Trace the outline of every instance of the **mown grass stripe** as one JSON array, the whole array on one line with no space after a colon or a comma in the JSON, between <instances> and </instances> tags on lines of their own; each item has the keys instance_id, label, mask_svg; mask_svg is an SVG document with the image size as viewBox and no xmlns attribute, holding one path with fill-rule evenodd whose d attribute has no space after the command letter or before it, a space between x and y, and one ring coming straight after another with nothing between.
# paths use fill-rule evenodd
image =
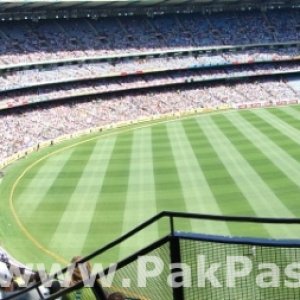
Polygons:
<instances>
[{"instance_id":1,"label":"mown grass stripe","mask_svg":"<svg viewBox=\"0 0 300 300\"><path fill-rule=\"evenodd\" d=\"M69 200L68 204L52 237L50 244L54 246L54 249L64 253L68 253L72 256L76 255L80 255L84 246L89 230L100 191L105 177L108 164L115 141L115 138L109 138L111 139L99 140L95 146L82 172L80 179ZM76 243L74 243L74 236L76 236Z\"/></svg>"},{"instance_id":2,"label":"mown grass stripe","mask_svg":"<svg viewBox=\"0 0 300 300\"><path fill-rule=\"evenodd\" d=\"M300 112L297 113L296 111L292 109L293 108L287 109L290 107L284 107L286 108L270 109L268 110L270 113L279 118L293 128L299 132L300 130L300 121L299 123L300 117Z\"/></svg>"},{"instance_id":3,"label":"mown grass stripe","mask_svg":"<svg viewBox=\"0 0 300 300\"><path fill-rule=\"evenodd\" d=\"M130 164L130 169L127 194L123 220L122 232L125 233L142 223L157 213L156 202L154 177L152 148L151 129L149 128L148 128L134 130ZM159 235L157 226L156 224L150 228L143 231L141 235L136 236L133 240L128 240L128 242L122 243L120 250L120 258L124 258L125 256L135 252L158 239Z\"/></svg>"},{"instance_id":4,"label":"mown grass stripe","mask_svg":"<svg viewBox=\"0 0 300 300\"><path fill-rule=\"evenodd\" d=\"M285 135L296 143L300 145L300 131L296 129L289 124L292 122L286 122L280 119L280 117L276 115L276 111L274 115L270 112L274 110L268 110L264 109L266 110L253 110L253 113L257 115L271 126L279 131L284 135Z\"/></svg>"},{"instance_id":5,"label":"mown grass stripe","mask_svg":"<svg viewBox=\"0 0 300 300\"><path fill-rule=\"evenodd\" d=\"M31 232L37 236L45 245L49 245L50 249L53 245L50 244L52 236L56 229L64 212L65 212L68 202L76 187L89 157L92 152L96 142L94 141L87 144L83 147L76 148L73 150L71 155L55 179L52 185L44 186L47 191L37 207L32 212L32 217L25 222ZM35 224L39 224L38 228Z\"/></svg>"},{"instance_id":6,"label":"mown grass stripe","mask_svg":"<svg viewBox=\"0 0 300 300\"><path fill-rule=\"evenodd\" d=\"M193 118L182 121L185 131L198 162L216 200L220 209L220 213L224 215L256 215L255 212L242 192L237 185L224 164L215 151L205 134L203 129L197 121ZM258 231L263 236L268 236L268 234L264 227L260 225L253 224L249 226L249 224L241 224L237 225L229 222L227 225L232 235L239 236L243 231L243 234L255 235ZM216 232L219 232L218 228L218 224L215 224L216 228Z\"/></svg>"},{"instance_id":7,"label":"mown grass stripe","mask_svg":"<svg viewBox=\"0 0 300 300\"><path fill-rule=\"evenodd\" d=\"M273 112L273 111L270 112L277 114L275 115L279 115L278 111L279 113L280 111L280 116L282 112L286 115L286 118L288 118L288 116L292 117L298 121L300 120L300 112L296 110L292 107L283 107L285 108L281 108ZM281 117L283 120L282 116Z\"/></svg>"},{"instance_id":8,"label":"mown grass stripe","mask_svg":"<svg viewBox=\"0 0 300 300\"><path fill-rule=\"evenodd\" d=\"M240 120L241 123L237 120L235 114L226 114L226 116L220 116L215 120L218 120L220 126L222 126L222 130L227 132L231 140L235 145L242 152L244 156L268 186L272 189L274 193L289 210L291 212L295 215L299 215L300 211L298 203L299 195L300 191L298 186L285 175L273 162L269 157L270 154L273 149L268 149L270 150L264 154L258 144L255 144L249 136L245 134L242 128L244 125L247 128L248 123L242 118Z\"/></svg>"},{"instance_id":9,"label":"mown grass stripe","mask_svg":"<svg viewBox=\"0 0 300 300\"><path fill-rule=\"evenodd\" d=\"M276 149L282 148L282 153L286 152L285 156L290 156L290 159L294 159L297 165L300 163L300 153L298 150L299 145L300 144L296 143L287 136L283 134L275 128L266 122L251 111L243 111L239 113L243 118L249 122L246 124L251 124L251 128L257 128L257 133L261 132L259 136L269 140Z\"/></svg>"},{"instance_id":10,"label":"mown grass stripe","mask_svg":"<svg viewBox=\"0 0 300 300\"><path fill-rule=\"evenodd\" d=\"M25 221L30 219L37 208L43 200L48 191L48 189L54 182L59 173L61 172L71 156L73 150L71 150L50 158L43 163L42 165L38 166L34 169L34 175L28 179L22 180L20 186L24 187L21 192L19 191L15 200L16 206L18 211L21 212L22 217Z\"/></svg>"},{"instance_id":11,"label":"mown grass stripe","mask_svg":"<svg viewBox=\"0 0 300 300\"><path fill-rule=\"evenodd\" d=\"M152 127L152 147L153 159L154 175L156 195L156 204L158 212L168 210L187 211L185 203L183 200L184 198L178 172L173 155L167 130L165 125L157 125ZM160 236L164 235L169 233L169 224L160 222L158 227ZM183 230L190 231L191 229L190 221L181 223L180 229Z\"/></svg>"},{"instance_id":12,"label":"mown grass stripe","mask_svg":"<svg viewBox=\"0 0 300 300\"><path fill-rule=\"evenodd\" d=\"M272 141L275 139L272 131L272 126L267 130L258 130L261 128L260 124L264 125L266 122L262 120L262 123L256 123L254 124L246 118L242 118L239 114L231 114L227 116L232 122L237 125L239 129L252 143L258 147L263 154L271 160L274 165L284 173L287 178L288 178L298 186L300 186L300 163L283 150L287 147L285 146L282 148ZM291 144L295 147L295 143ZM261 117L256 117L259 118L261 121ZM278 131L275 128L274 131ZM268 128L270 126L267 124ZM296 147L298 150L298 145Z\"/></svg>"},{"instance_id":13,"label":"mown grass stripe","mask_svg":"<svg viewBox=\"0 0 300 300\"><path fill-rule=\"evenodd\" d=\"M292 217L293 215L281 202L261 178L254 168L249 164L248 160L244 158L243 154L230 139L227 132L223 128L219 122L215 122L216 118L207 117L207 121L201 118L197 120L202 127L206 135L214 149L226 167L240 189L248 200L253 209L256 213L257 216L275 217L280 216ZM278 229L271 226L266 225L265 228L272 237L285 236L289 233L285 228Z\"/></svg>"},{"instance_id":14,"label":"mown grass stripe","mask_svg":"<svg viewBox=\"0 0 300 300\"><path fill-rule=\"evenodd\" d=\"M105 177L104 178L101 191L98 195L98 199L92 222L90 226L89 235L96 237L84 246L83 253L86 254L110 242L122 234L122 223L125 206L127 189L128 189L128 181L130 170L130 163L132 144L132 133L131 132L116 136L116 140L108 165ZM119 257L119 248L116 248L111 251L107 252L105 257L102 258L106 262L116 262Z\"/></svg>"},{"instance_id":15,"label":"mown grass stripe","mask_svg":"<svg viewBox=\"0 0 300 300\"><path fill-rule=\"evenodd\" d=\"M221 211L206 179L198 163L181 122L169 122L167 126L168 133L173 155L179 176L183 193L185 204L186 202L186 207L189 212L196 212L208 214L221 214ZM213 222L200 222L196 220L191 221L192 230L195 232L204 232L214 234L216 233L215 228L216 224ZM226 224L222 223L218 225L218 232L225 235L229 235L229 230Z\"/></svg>"}]
</instances>

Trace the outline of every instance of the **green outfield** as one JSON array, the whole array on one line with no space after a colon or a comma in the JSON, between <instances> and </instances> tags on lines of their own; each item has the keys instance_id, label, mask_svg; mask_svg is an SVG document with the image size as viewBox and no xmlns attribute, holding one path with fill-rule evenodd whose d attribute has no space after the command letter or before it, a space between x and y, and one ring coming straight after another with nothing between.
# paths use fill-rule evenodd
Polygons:
<instances>
[{"instance_id":1,"label":"green outfield","mask_svg":"<svg viewBox=\"0 0 300 300\"><path fill-rule=\"evenodd\" d=\"M98 248L162 210L169 210L230 215L244 215L274 217L300 217L300 106L278 108L223 112L193 116L184 119L141 124L85 137L48 148L33 154L7 168L5 177L0 185L0 238L1 244L20 260L27 262L50 262L54 260L69 260L73 255L86 254ZM296 227L289 226L218 224L207 222L190 221L178 224L180 229L197 232L240 236L244 235L274 237L300 238L300 232ZM158 238L166 232L166 224L160 222L138 237L111 252L103 261L116 260Z\"/></svg>"}]
</instances>

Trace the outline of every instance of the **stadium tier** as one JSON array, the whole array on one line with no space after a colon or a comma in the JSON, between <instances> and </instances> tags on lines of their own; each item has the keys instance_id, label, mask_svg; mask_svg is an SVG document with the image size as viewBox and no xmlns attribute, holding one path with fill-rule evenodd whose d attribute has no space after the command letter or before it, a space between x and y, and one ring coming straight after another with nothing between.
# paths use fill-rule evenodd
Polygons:
<instances>
[{"instance_id":1,"label":"stadium tier","mask_svg":"<svg viewBox=\"0 0 300 300\"><path fill-rule=\"evenodd\" d=\"M11 11L11 18L3 17L0 26L0 54L1 72L0 109L69 97L78 94L88 94L108 92L116 88L123 89L127 84L126 76L177 70L227 66L234 64L249 64L278 61L298 61L299 43L298 23L299 17L298 9L286 8L267 10L252 9L241 6L240 8L212 14L204 11L191 13L173 14L116 16L96 17L90 13L85 16L56 14L55 19L51 14L47 17L15 17ZM88 84L87 88L76 88L87 85L79 82L83 80L117 77L122 78L109 85L103 80L98 83L101 87ZM27 3L22 9L16 1L16 10L24 12L24 8L31 6ZM3 2L4 14L10 9ZM39 14L39 9L33 13ZM36 7L43 7L42 3ZM25 89L33 87L31 91ZM16 94L12 90L19 90ZM13 93L7 95L8 91Z\"/></svg>"},{"instance_id":2,"label":"stadium tier","mask_svg":"<svg viewBox=\"0 0 300 300\"><path fill-rule=\"evenodd\" d=\"M299 10L287 10L264 12L255 11L245 12L232 12L208 15L199 14L173 15L167 15L151 17L138 17L100 18L96 20L87 18L81 19L64 19L28 21L14 21L0 23L0 34L1 38L0 53L0 61L2 65L38 62L42 61L83 57L91 57L158 50L178 49L192 49L196 47L206 47L230 45L245 45L254 44L292 42L299 40Z\"/></svg>"},{"instance_id":3,"label":"stadium tier","mask_svg":"<svg viewBox=\"0 0 300 300\"><path fill-rule=\"evenodd\" d=\"M295 63L299 60L298 55L298 51L296 47L288 47L283 49L254 49L221 54L213 53L207 53L200 55L194 55L187 53L189 55L174 55L176 52L169 56L163 57L159 56L154 58L149 54L145 58L133 57L130 59L126 58L101 62L92 62L88 61L83 63L79 61L75 64L64 64L61 66L56 63L52 63L45 68L38 66L30 67L25 65L24 69L7 72L0 79L0 91L14 90L34 86L50 83L57 83L69 81L77 81L86 79L114 77L132 75L139 75L147 73L158 73L158 72L178 70L219 68L231 66L237 64L241 65L245 64L251 65L255 63L263 63L290 62L292 59Z\"/></svg>"},{"instance_id":4,"label":"stadium tier","mask_svg":"<svg viewBox=\"0 0 300 300\"><path fill-rule=\"evenodd\" d=\"M271 64L248 65L236 67L209 68L200 70L195 68L188 70L178 70L177 72L155 71L144 72L143 74L129 73L125 76L120 75L116 75L108 77L88 77L78 82L73 80L57 83L57 82L38 85L28 88L21 88L17 90L6 90L1 99L0 108L15 107L32 103L38 103L62 99L73 98L92 95L98 95L125 91L123 92L139 89L149 89L158 88L166 86L183 85L189 83L216 81L221 81L229 77L233 78L256 77L261 77L265 75L275 75L298 72L299 70L299 63L277 64L275 62Z\"/></svg>"},{"instance_id":5,"label":"stadium tier","mask_svg":"<svg viewBox=\"0 0 300 300\"><path fill-rule=\"evenodd\" d=\"M82 1L76 0L65 1L11 0L0 3L0 299L141 300L237 300L286 300L299 299L300 278L299 274L300 242L299 234L300 156L300 0L265 1L191 0ZM111 273L115 275L113 283L106 285Z\"/></svg>"},{"instance_id":6,"label":"stadium tier","mask_svg":"<svg viewBox=\"0 0 300 300\"><path fill-rule=\"evenodd\" d=\"M69 134L92 127L108 125L117 122L134 120L134 119L203 108L234 107L243 106L249 103L264 106L260 103L276 103L285 100L295 103L299 102L299 91L295 90L289 83L280 79L275 81L271 80L263 80L259 82L243 82L234 84L208 85L196 88L190 87L168 89L158 92L153 91L135 92L119 96L113 95L99 97L95 96L91 100L86 102L70 101L65 103L49 104L42 107L29 108L13 111L8 110L0 114L1 134L2 140L0 161L4 161L6 157L30 147L36 145L40 142L54 139L62 135ZM95 90L94 86L85 89ZM168 82L168 78L164 78L163 81ZM139 85L134 80L133 84ZM71 89L71 93L75 92Z\"/></svg>"}]
</instances>

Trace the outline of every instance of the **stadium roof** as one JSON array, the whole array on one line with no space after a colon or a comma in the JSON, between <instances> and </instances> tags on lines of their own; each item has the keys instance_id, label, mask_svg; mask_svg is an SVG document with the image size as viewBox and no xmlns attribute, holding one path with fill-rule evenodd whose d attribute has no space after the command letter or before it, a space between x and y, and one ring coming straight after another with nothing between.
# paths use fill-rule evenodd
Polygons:
<instances>
[{"instance_id":1,"label":"stadium roof","mask_svg":"<svg viewBox=\"0 0 300 300\"><path fill-rule=\"evenodd\" d=\"M294 3L299 3L300 1L296 0L90 0L86 1L82 0L33 0L12 0L8 1L2 0L0 3L0 11L10 11L15 10L20 11L49 10L73 9L84 8L95 8L97 9L106 7L115 7L119 8L134 7L168 6L179 6L184 4L191 5L201 5L205 6L224 5L245 5L253 3L262 4L273 4L277 6L283 6L290 5Z\"/></svg>"}]
</instances>

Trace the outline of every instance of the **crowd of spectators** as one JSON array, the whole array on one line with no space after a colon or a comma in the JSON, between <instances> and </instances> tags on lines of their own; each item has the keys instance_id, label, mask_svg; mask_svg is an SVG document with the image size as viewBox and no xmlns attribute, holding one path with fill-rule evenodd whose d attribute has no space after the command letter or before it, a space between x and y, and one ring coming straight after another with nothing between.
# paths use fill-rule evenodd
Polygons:
<instances>
[{"instance_id":1,"label":"crowd of spectators","mask_svg":"<svg viewBox=\"0 0 300 300\"><path fill-rule=\"evenodd\" d=\"M0 263L0 270L2 278L0 280L1 285L0 288L0 299L4 299L9 296L13 296L15 295L26 287L34 284L40 281L39 273L30 271L26 272L24 268L17 268L9 264ZM54 280L49 288L47 288L42 285L37 289L34 289L19 297L15 296L16 299L29 300L41 299L41 295L44 297L48 297L52 294L56 293L60 288L59 282Z\"/></svg>"},{"instance_id":2,"label":"crowd of spectators","mask_svg":"<svg viewBox=\"0 0 300 300\"><path fill-rule=\"evenodd\" d=\"M0 27L0 61L3 65L30 62L42 62L51 59L66 59L90 56L101 56L111 54L120 54L144 51L192 48L199 46L209 47L214 46L292 41L299 40L299 32L295 28L299 14L298 10L284 10L280 12L234 12L208 15L196 14L168 15L153 17L102 18L98 20L83 19L61 20L41 20L37 22L25 21L1 22ZM155 57L143 59L123 59L118 61L86 63L75 65L53 65L48 68L20 70L8 72L3 72L0 78L0 92L49 83L54 83L111 76L118 74L141 73L143 72L193 68L201 66L224 65L267 60L271 61L295 58L299 56L299 49L294 47L277 49L260 48L248 51L209 53L185 57ZM25 103L43 101L85 93L106 92L115 89L123 89L146 86L157 84L164 84L184 80L190 75L184 75L180 78L145 77L147 81L137 78L101 80L97 83L75 84L67 84L63 87L32 89L34 91L10 93L5 96L1 97L1 107L7 107L3 100L11 106ZM224 75L222 71L203 71L197 78L205 78ZM288 32L283 36L280 31L291 26ZM254 73L244 68L243 73ZM280 21L274 22L275 15Z\"/></svg>"},{"instance_id":3,"label":"crowd of spectators","mask_svg":"<svg viewBox=\"0 0 300 300\"><path fill-rule=\"evenodd\" d=\"M75 287L77 284L90 278L92 270L90 262L80 263L83 267L82 268L76 265L83 257L77 256L70 261L73 268L69 269L65 275L65 279L61 278L56 278L59 276L50 276L43 270L33 270L13 265L9 262L4 262L0 261L0 299L3 299L14 296L14 299L23 300L37 300L47 298L51 296L56 297L57 300L69 300L88 299L90 300L97 299L91 287L87 286L80 288ZM123 300L127 299L121 292L115 292L109 293L103 289L103 292L108 300ZM66 295L60 296L54 294L59 293L67 288L73 288L73 290ZM24 289L37 284L39 285L29 291L25 291Z\"/></svg>"},{"instance_id":4,"label":"crowd of spectators","mask_svg":"<svg viewBox=\"0 0 300 300\"><path fill-rule=\"evenodd\" d=\"M104 78L94 81L89 80L80 83L76 82L60 85L54 85L11 92L1 96L0 107L15 106L19 106L30 103L35 103L87 94L105 93L117 91L121 91L139 88L146 88L171 84L175 84L201 80L218 79L236 76L246 76L268 74L277 71L295 71L299 70L299 63L281 63L279 64L266 64L237 66L231 66L224 68L194 69L174 72L162 73L156 73L140 75L115 77L109 78Z\"/></svg>"},{"instance_id":5,"label":"crowd of spectators","mask_svg":"<svg viewBox=\"0 0 300 300\"><path fill-rule=\"evenodd\" d=\"M30 69L18 71L5 72L0 78L0 91L5 90L9 90L39 84L61 82L65 80L77 80L89 78L93 78L111 76L115 74L128 74L145 72L155 70L159 71L166 70L185 69L199 67L205 67L223 65L230 65L238 63L248 63L266 61L278 61L286 59L291 59L295 57L299 54L295 48L287 48L275 50L262 49L256 50L216 54L208 54L196 56L180 57L181 56L135 59L127 59L111 62L86 63L75 65L52 66L42 69Z\"/></svg>"},{"instance_id":6,"label":"crowd of spectators","mask_svg":"<svg viewBox=\"0 0 300 300\"><path fill-rule=\"evenodd\" d=\"M180 90L172 89L165 90L158 92L150 92L146 93L136 92L130 94L115 96L98 97L92 101L82 102L77 102L44 104L38 108L27 108L4 111L0 114L0 133L1 137L0 152L0 161L17 152L37 144L42 141L50 140L62 135L71 133L88 128L98 126L102 126L122 121L126 121L139 118L162 114L208 107L219 107L224 105L235 106L240 103L246 103L258 101L299 100L299 94L283 81L271 81L267 81L238 83L234 85L219 85L184 88Z\"/></svg>"},{"instance_id":7,"label":"crowd of spectators","mask_svg":"<svg viewBox=\"0 0 300 300\"><path fill-rule=\"evenodd\" d=\"M298 41L300 34L298 30L299 11L297 9L266 12L232 12L208 15L198 14L167 15L152 17L134 17L102 18L98 20L87 19L24 21L1 22L0 27L0 64L4 65L31 62L40 62L52 59L63 59L114 54L120 54L144 51L176 49L230 45ZM35 103L84 94L106 93L114 91L149 87L207 79L223 78L230 76L250 75L270 73L277 70L298 70L298 63L274 65L264 64L250 66L177 71L176 72L141 75L141 71L193 68L197 66L228 65L251 61L291 59L299 56L298 48L287 48L277 49L264 49L224 53L220 52L188 57L157 57L142 59L87 63L76 65L56 65L43 70L33 69L21 71L4 72L0 78L0 107L16 106L29 103ZM1 137L4 141L0 145L0 161L14 153L41 141L50 139L85 128L152 115L207 106L212 107L256 100L274 99L281 96L288 98L299 97L283 82L274 82L274 84L256 84L244 83L238 84L233 88L229 86L218 86L198 88L193 90L185 89L179 92L169 91L119 96L109 101L96 100L92 102L48 105L34 111L28 108L10 114L5 112L0 118ZM106 78L86 81L81 83L73 82L62 85L53 85L17 91L8 91L9 89L22 88L35 84L89 78L106 77L118 73L124 75L132 72L139 75Z\"/></svg>"},{"instance_id":8,"label":"crowd of spectators","mask_svg":"<svg viewBox=\"0 0 300 300\"><path fill-rule=\"evenodd\" d=\"M140 17L136 16L112 18L101 18L97 20L87 19L67 19L41 20L34 22L26 20L22 21L4 22L0 24L0 65L38 62L50 60L58 60L90 56L90 57L146 51L181 48L190 49L196 47L205 47L229 45L270 43L296 41L300 39L299 27L300 11L296 9L285 10L264 12L255 11L247 12L231 12L207 15L198 13L177 15L167 15L151 17Z\"/></svg>"}]
</instances>

